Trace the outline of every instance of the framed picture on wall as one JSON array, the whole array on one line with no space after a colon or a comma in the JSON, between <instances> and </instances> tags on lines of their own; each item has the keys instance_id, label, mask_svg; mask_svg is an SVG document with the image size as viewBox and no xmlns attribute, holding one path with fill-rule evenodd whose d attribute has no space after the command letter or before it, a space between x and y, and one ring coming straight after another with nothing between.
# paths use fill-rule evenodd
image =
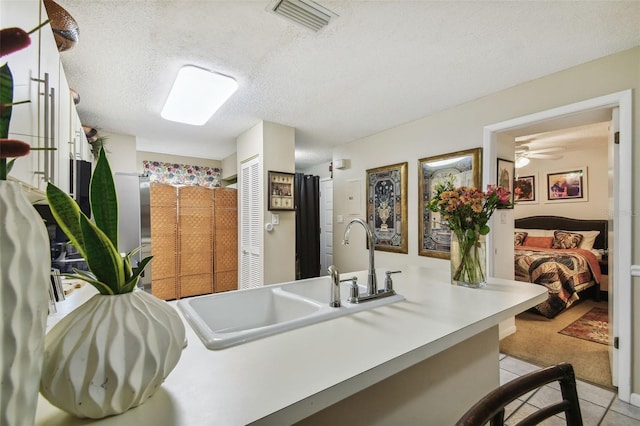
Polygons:
<instances>
[{"instance_id":1,"label":"framed picture on wall","mask_svg":"<svg viewBox=\"0 0 640 426\"><path fill-rule=\"evenodd\" d=\"M403 253L408 253L407 234L407 176L408 162L396 164L367 170L367 222L371 227L376 239L375 250Z\"/></svg>"},{"instance_id":2,"label":"framed picture on wall","mask_svg":"<svg viewBox=\"0 0 640 426\"><path fill-rule=\"evenodd\" d=\"M513 194L514 202L518 204L537 204L538 202L536 180L536 175L520 176L516 177L514 184L514 189Z\"/></svg>"},{"instance_id":3,"label":"framed picture on wall","mask_svg":"<svg viewBox=\"0 0 640 426\"><path fill-rule=\"evenodd\" d=\"M419 255L424 256L449 259L450 255L450 248L451 232L446 223L440 219L440 213L432 212L426 207L429 201L435 193L435 186L445 180L450 176L454 176L454 185L459 186L469 186L480 188L481 180L482 148L454 152L442 155L419 159L419 181L418 185L419 193Z\"/></svg>"},{"instance_id":4,"label":"framed picture on wall","mask_svg":"<svg viewBox=\"0 0 640 426\"><path fill-rule=\"evenodd\" d=\"M546 181L547 191L547 202L577 202L588 201L587 170L587 166L574 168L555 172L548 172Z\"/></svg>"},{"instance_id":5,"label":"framed picture on wall","mask_svg":"<svg viewBox=\"0 0 640 426\"><path fill-rule=\"evenodd\" d=\"M277 210L295 210L294 189L294 174L292 173L269 171L268 174L268 210L274 211Z\"/></svg>"},{"instance_id":6,"label":"framed picture on wall","mask_svg":"<svg viewBox=\"0 0 640 426\"><path fill-rule=\"evenodd\" d=\"M514 194L514 184L515 168L514 161L497 158L497 186L501 188L506 189L510 192L509 198L510 206L501 208L513 208Z\"/></svg>"}]
</instances>

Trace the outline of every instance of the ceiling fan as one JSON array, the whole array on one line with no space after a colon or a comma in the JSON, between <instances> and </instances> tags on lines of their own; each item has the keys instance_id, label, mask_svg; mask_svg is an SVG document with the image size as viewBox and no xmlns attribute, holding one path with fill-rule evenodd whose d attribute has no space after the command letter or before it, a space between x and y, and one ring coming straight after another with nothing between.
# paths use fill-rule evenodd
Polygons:
<instances>
[{"instance_id":1,"label":"ceiling fan","mask_svg":"<svg viewBox=\"0 0 640 426\"><path fill-rule=\"evenodd\" d=\"M566 150L562 147L555 147L532 149L527 145L525 143L521 144L516 143L515 154L515 165L517 169L525 166L530 163L530 159L534 159L555 160L563 158L563 156L555 153Z\"/></svg>"}]
</instances>

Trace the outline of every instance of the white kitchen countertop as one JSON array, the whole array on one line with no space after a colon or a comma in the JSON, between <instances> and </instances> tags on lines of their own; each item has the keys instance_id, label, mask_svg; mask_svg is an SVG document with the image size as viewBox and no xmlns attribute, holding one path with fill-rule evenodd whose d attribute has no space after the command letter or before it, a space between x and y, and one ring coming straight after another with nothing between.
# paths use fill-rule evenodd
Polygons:
<instances>
[{"instance_id":1,"label":"white kitchen countertop","mask_svg":"<svg viewBox=\"0 0 640 426\"><path fill-rule=\"evenodd\" d=\"M449 348L547 299L547 289L543 286L492 278L484 289L471 289L450 285L448 268L430 268L407 266L398 268L403 272L393 276L394 289L407 300L340 317L218 351L207 350L185 321L188 343L178 364L155 395L142 405L120 415L95 421L102 425L243 425L269 416L269 423L286 424L298 420ZM87 424L87 420L77 419L52 406L41 396L36 417L36 425L66 425ZM65 302L67 306L50 318L50 325L79 303L91 296L94 288L88 286L72 294ZM366 270L344 276L357 275L360 282L366 282ZM376 268L380 283L387 268Z\"/></svg>"}]
</instances>

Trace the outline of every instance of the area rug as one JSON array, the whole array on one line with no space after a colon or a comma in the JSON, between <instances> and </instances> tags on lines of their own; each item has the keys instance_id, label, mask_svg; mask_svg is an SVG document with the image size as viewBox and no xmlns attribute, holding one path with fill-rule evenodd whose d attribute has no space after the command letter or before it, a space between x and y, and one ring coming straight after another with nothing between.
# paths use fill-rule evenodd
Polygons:
<instances>
[{"instance_id":1,"label":"area rug","mask_svg":"<svg viewBox=\"0 0 640 426\"><path fill-rule=\"evenodd\" d=\"M608 320L608 312L607 308L595 307L581 317L559 332L561 334L598 343L605 345L609 345Z\"/></svg>"},{"instance_id":2,"label":"area rug","mask_svg":"<svg viewBox=\"0 0 640 426\"><path fill-rule=\"evenodd\" d=\"M567 362L573 365L576 377L581 380L609 389L613 389L609 359L609 346L559 333L597 306L607 310L607 302L596 302L592 300L584 300L568 308L551 321L542 315L529 312L525 312L516 316L515 320L517 331L501 340L500 345L500 352L541 367L553 365L563 362Z\"/></svg>"}]
</instances>

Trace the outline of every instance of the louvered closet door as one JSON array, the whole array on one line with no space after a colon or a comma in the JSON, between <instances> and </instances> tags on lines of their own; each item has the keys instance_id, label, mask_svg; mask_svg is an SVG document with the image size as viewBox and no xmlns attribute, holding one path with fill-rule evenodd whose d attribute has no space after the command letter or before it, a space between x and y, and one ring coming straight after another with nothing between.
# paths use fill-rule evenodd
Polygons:
<instances>
[{"instance_id":1,"label":"louvered closet door","mask_svg":"<svg viewBox=\"0 0 640 426\"><path fill-rule=\"evenodd\" d=\"M241 217L240 242L241 246L240 251L240 289L257 287L262 285L261 232L261 215L260 190L261 186L260 171L260 159L257 157L242 164L241 169Z\"/></svg>"}]
</instances>

